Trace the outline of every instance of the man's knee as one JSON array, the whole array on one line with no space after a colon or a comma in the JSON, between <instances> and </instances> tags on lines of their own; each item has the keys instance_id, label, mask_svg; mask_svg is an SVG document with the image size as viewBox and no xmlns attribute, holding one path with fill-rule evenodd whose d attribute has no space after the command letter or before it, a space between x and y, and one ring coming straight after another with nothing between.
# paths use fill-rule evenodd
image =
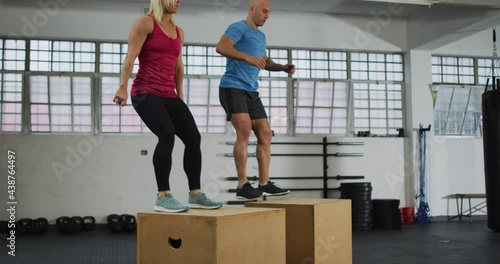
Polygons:
<instances>
[{"instance_id":1,"label":"man's knee","mask_svg":"<svg viewBox=\"0 0 500 264\"><path fill-rule=\"evenodd\" d=\"M269 127L269 129L262 129L256 134L258 139L259 143L264 144L270 144L272 139L272 131Z\"/></svg>"},{"instance_id":2,"label":"man's knee","mask_svg":"<svg viewBox=\"0 0 500 264\"><path fill-rule=\"evenodd\" d=\"M237 140L244 141L248 141L250 137L251 131L251 127L237 127L239 128L235 128L237 136Z\"/></svg>"},{"instance_id":3,"label":"man's knee","mask_svg":"<svg viewBox=\"0 0 500 264\"><path fill-rule=\"evenodd\" d=\"M240 114L236 114L238 115L233 115L232 119L232 123L237 135L237 140L244 140L248 141L249 138L252 130L252 124L248 116L249 115Z\"/></svg>"}]
</instances>

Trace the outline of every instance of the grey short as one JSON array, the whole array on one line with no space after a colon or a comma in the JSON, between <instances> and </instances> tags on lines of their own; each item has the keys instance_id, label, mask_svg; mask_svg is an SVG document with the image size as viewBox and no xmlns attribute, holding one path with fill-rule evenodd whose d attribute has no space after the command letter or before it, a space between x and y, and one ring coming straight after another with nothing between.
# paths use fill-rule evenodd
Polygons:
<instances>
[{"instance_id":1,"label":"grey short","mask_svg":"<svg viewBox=\"0 0 500 264\"><path fill-rule=\"evenodd\" d=\"M258 92L250 92L245 90L234 88L230 88L220 87L219 92L219 98L220 102L226 113L227 117L226 121L230 121L232 114L243 113L248 113L251 119L252 120L264 118L268 118Z\"/></svg>"}]
</instances>

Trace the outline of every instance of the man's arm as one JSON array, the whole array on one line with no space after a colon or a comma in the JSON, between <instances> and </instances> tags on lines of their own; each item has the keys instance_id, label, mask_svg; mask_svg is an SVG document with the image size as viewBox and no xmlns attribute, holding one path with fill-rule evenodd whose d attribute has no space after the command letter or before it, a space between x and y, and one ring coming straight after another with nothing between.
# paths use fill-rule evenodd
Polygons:
<instances>
[{"instance_id":1,"label":"man's arm","mask_svg":"<svg viewBox=\"0 0 500 264\"><path fill-rule=\"evenodd\" d=\"M220 54L225 57L232 59L244 61L247 61L249 55L239 51L234 48L234 41L229 37L225 35L223 35L216 46L216 52Z\"/></svg>"},{"instance_id":2,"label":"man's arm","mask_svg":"<svg viewBox=\"0 0 500 264\"><path fill-rule=\"evenodd\" d=\"M216 46L216 52L228 58L247 62L249 64L257 67L261 69L265 68L266 63L264 59L259 57L249 55L239 51L234 47L234 42L229 36L223 35L220 40Z\"/></svg>"},{"instance_id":3,"label":"man's arm","mask_svg":"<svg viewBox=\"0 0 500 264\"><path fill-rule=\"evenodd\" d=\"M264 58L266 62L266 64L265 69L269 71L283 71L287 73L294 74L295 70L295 66L292 64L288 64L284 65L276 63L269 57L266 55Z\"/></svg>"}]
</instances>

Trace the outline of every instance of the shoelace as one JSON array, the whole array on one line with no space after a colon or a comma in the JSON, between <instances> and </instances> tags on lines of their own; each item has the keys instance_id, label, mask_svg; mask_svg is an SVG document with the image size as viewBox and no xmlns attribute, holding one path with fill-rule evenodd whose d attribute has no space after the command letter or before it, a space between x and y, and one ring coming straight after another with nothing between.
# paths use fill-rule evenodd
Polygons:
<instances>
[{"instance_id":1,"label":"shoelace","mask_svg":"<svg viewBox=\"0 0 500 264\"><path fill-rule=\"evenodd\" d=\"M276 182L269 181L268 184L278 188L280 187L274 183Z\"/></svg>"},{"instance_id":2,"label":"shoelace","mask_svg":"<svg viewBox=\"0 0 500 264\"><path fill-rule=\"evenodd\" d=\"M180 203L173 197L173 196L169 194L170 195L167 195L163 197L164 199L165 202L166 200L167 204L178 204Z\"/></svg>"},{"instance_id":3,"label":"shoelace","mask_svg":"<svg viewBox=\"0 0 500 264\"><path fill-rule=\"evenodd\" d=\"M210 203L210 201L206 196L204 193L199 193L201 194L197 195L198 197L196 202L198 202L200 204L206 204Z\"/></svg>"},{"instance_id":4,"label":"shoelace","mask_svg":"<svg viewBox=\"0 0 500 264\"><path fill-rule=\"evenodd\" d=\"M208 199L205 195L206 194L202 193L198 196L200 196L199 200L201 200L199 201L205 203L209 200Z\"/></svg>"},{"instance_id":5,"label":"shoelace","mask_svg":"<svg viewBox=\"0 0 500 264\"><path fill-rule=\"evenodd\" d=\"M282 189L282 188L275 184L275 182L273 182L269 181L268 184L269 186L270 184L270 187L275 189L277 191L286 191L286 189Z\"/></svg>"}]
</instances>

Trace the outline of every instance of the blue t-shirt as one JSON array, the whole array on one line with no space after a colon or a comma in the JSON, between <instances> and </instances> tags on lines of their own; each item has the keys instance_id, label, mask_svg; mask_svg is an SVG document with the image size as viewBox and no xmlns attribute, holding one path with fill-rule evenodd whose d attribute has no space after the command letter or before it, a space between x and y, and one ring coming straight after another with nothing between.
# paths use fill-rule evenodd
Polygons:
<instances>
[{"instance_id":1,"label":"blue t-shirt","mask_svg":"<svg viewBox=\"0 0 500 264\"><path fill-rule=\"evenodd\" d=\"M264 33L258 30L251 28L244 20L231 24L224 34L233 40L235 49L251 56L257 56L263 58L266 53L266 39ZM236 88L251 91L257 91L258 87L258 77L260 70L258 67L251 65L244 61L227 58L226 71L220 82L220 87L229 88Z\"/></svg>"}]
</instances>

